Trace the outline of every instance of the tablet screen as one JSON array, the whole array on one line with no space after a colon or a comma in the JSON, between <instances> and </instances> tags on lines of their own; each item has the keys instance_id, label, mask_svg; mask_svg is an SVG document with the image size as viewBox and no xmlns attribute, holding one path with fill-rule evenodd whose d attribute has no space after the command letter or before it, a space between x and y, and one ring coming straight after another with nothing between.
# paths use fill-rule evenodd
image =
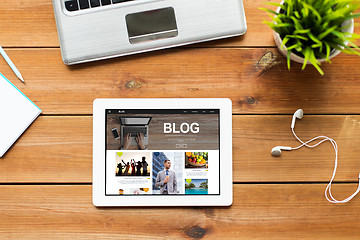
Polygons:
<instances>
[{"instance_id":1,"label":"tablet screen","mask_svg":"<svg viewBox=\"0 0 360 240\"><path fill-rule=\"evenodd\" d=\"M105 195L109 196L130 195L197 195L201 194L214 195L220 195L220 109L106 109L106 126L105 137L106 141L105 158Z\"/></svg>"}]
</instances>

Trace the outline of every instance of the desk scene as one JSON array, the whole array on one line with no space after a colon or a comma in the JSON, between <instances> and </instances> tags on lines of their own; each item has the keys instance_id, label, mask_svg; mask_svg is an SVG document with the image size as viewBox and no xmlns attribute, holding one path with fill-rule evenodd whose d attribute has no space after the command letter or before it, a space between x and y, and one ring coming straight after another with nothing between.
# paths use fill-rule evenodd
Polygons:
<instances>
[{"instance_id":1,"label":"desk scene","mask_svg":"<svg viewBox=\"0 0 360 240\"><path fill-rule=\"evenodd\" d=\"M0 110L0 140L7 139L0 161L0 239L164 239L358 239L360 235L360 195L355 195L359 190L360 154L360 57L356 48L360 43L355 37L360 33L358 13L360 8L357 1L288 1L272 0L272 5L260 0L230 0L227 6L220 6L220 1L200 1L191 9L189 3L178 5L164 1L138 0L134 1L27 0L3 2L0 11L0 81ZM232 135L222 136L218 116L200 116L184 121L183 116L170 116L173 125L166 125L170 115L135 113L125 116L149 118L141 129L144 138L141 147L134 136L128 148L124 149L125 130L119 113L110 114L103 132L103 152L113 151L109 177L113 182L148 179L142 187L109 187L110 197L127 197L131 194L158 196L173 192L179 195L221 195L222 174L218 175L217 167L232 177L232 183L227 186L233 197L231 206L209 206L199 201L190 206L163 206L154 204L132 207L95 207L93 201L93 145L93 101L99 98L139 99L144 98L193 99L194 103L200 98L229 98L232 102ZM212 157L224 148L222 139L231 140L232 157L230 166L223 165L221 157ZM209 175L208 170L217 177L192 177L198 172ZM176 134L190 133L185 140L178 141ZM98 24L77 29L74 23ZM7 88L20 91L6 97ZM134 172L125 166L133 164L140 167ZM99 18L108 17L109 21L93 19L93 14ZM6 134L12 129L19 130L13 135ZM178 184L165 184L176 179ZM305 142L321 135L314 142ZM209 17L215 8L217 14ZM128 154L137 149L136 155ZM345 204L335 201L348 200ZM309 64L303 65L304 57ZM4 106L18 106L11 109ZM309 146L322 142L316 147Z\"/></svg>"}]
</instances>

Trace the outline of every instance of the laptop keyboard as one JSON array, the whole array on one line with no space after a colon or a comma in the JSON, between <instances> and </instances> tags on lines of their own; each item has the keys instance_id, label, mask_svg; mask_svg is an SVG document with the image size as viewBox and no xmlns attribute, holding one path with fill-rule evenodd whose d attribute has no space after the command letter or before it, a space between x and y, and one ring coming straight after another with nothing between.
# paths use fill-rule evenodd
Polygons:
<instances>
[{"instance_id":1,"label":"laptop keyboard","mask_svg":"<svg viewBox=\"0 0 360 240\"><path fill-rule=\"evenodd\" d=\"M132 1L134 0L67 0L69 1L65 1L65 8L69 11L75 11L98 7L103 6L120 3L125 2Z\"/></svg>"},{"instance_id":2,"label":"laptop keyboard","mask_svg":"<svg viewBox=\"0 0 360 240\"><path fill-rule=\"evenodd\" d=\"M138 133L142 133L144 136L145 138L147 134L147 128L145 127L126 127L123 129L124 133L123 135L125 136L126 134L131 133L131 137L136 137Z\"/></svg>"}]
</instances>

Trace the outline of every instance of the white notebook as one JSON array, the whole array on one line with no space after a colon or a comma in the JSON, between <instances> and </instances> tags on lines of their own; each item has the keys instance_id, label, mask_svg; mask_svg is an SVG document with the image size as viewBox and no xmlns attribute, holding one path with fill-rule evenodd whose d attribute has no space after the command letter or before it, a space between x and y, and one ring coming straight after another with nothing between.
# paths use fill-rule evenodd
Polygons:
<instances>
[{"instance_id":1,"label":"white notebook","mask_svg":"<svg viewBox=\"0 0 360 240\"><path fill-rule=\"evenodd\" d=\"M1 158L12 145L39 115L41 113L41 109L39 108L16 87L9 81L0 73L0 156Z\"/></svg>"}]
</instances>

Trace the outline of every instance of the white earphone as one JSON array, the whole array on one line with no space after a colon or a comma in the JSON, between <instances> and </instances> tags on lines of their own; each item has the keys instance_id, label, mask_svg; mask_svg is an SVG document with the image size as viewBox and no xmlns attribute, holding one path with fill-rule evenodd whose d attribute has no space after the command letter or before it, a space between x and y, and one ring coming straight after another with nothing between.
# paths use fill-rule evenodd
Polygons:
<instances>
[{"instance_id":1,"label":"white earphone","mask_svg":"<svg viewBox=\"0 0 360 240\"><path fill-rule=\"evenodd\" d=\"M274 147L271 151L271 155L277 157L281 155L281 150L285 150L289 151L292 150L291 147L281 146L278 146Z\"/></svg>"},{"instance_id":2,"label":"white earphone","mask_svg":"<svg viewBox=\"0 0 360 240\"><path fill-rule=\"evenodd\" d=\"M331 191L331 185L335 177L338 161L338 150L337 143L332 139L326 136L318 136L305 142L304 142L295 134L294 130L296 118L301 119L302 119L303 115L303 109L299 109L294 113L291 124L291 129L294 136L294 137L302 144L297 147L277 146L273 148L272 147L271 154L272 156L277 157L281 155L281 150L291 151L292 150L296 150L304 146L311 148L313 148L317 146L326 141L330 141L334 149L335 153L335 163L334 167L333 174L330 181L325 190L325 196L328 201L332 203L345 203L351 200L357 194L360 192L360 172L358 177L359 181L359 184L357 189L352 195L347 198L343 200L337 200L332 196ZM308 144L316 140L320 140L319 142L313 145Z\"/></svg>"}]
</instances>

